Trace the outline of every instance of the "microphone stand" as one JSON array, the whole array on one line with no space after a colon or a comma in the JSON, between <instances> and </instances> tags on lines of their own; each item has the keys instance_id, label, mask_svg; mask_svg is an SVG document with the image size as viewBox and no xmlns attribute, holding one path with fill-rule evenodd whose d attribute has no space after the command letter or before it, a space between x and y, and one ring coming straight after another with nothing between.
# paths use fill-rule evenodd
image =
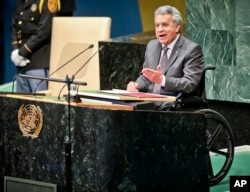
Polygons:
<instances>
[{"instance_id":1,"label":"microphone stand","mask_svg":"<svg viewBox=\"0 0 250 192\"><path fill-rule=\"evenodd\" d=\"M65 151L65 160L66 168L65 166L66 176L66 191L71 192L72 192L72 179L71 158L71 150L72 146L71 137L71 132L70 128L71 122L70 103L70 88L72 83L74 79L74 76L70 79L67 74L66 79L66 80L68 91L68 97L67 101L68 105L68 140L67 139L64 143Z\"/></svg>"},{"instance_id":2,"label":"microphone stand","mask_svg":"<svg viewBox=\"0 0 250 192\"><path fill-rule=\"evenodd\" d=\"M64 142L65 158L65 165L66 183L66 191L68 192L72 192L72 178L71 159L71 149L72 145L71 138L71 119L70 106L71 108L70 101L70 88L72 84L81 85L86 85L88 84L84 82L74 81L74 74L71 79L70 77L69 79L68 75L67 75L65 80L61 79L53 78L40 77L32 76L27 75L19 74L20 77L35 79L41 80L52 81L63 83L65 83L67 84L68 92L68 97L67 101L68 105L68 139Z\"/></svg>"},{"instance_id":3,"label":"microphone stand","mask_svg":"<svg viewBox=\"0 0 250 192\"><path fill-rule=\"evenodd\" d=\"M71 126L70 118L71 120L70 115L70 92L71 84L82 85L87 85L87 83L79 82L75 82L74 79L75 77L89 62L98 52L103 50L105 46L101 46L84 64L77 72L73 74L71 80L68 76L67 74L66 79L67 80L63 80L54 78L37 77L19 74L20 77L30 78L43 80L50 81L62 82L67 84L68 92L68 100L67 98L68 106L68 140L64 142L65 156L65 160L66 168L65 166L66 176L66 191L68 192L72 192L72 178L71 159L71 149L72 145L71 138L71 133L70 124ZM91 49L94 46L90 46Z\"/></svg>"},{"instance_id":4,"label":"microphone stand","mask_svg":"<svg viewBox=\"0 0 250 192\"><path fill-rule=\"evenodd\" d=\"M72 185L71 160L71 140L70 127L70 123L69 126L69 140L65 142L65 151L66 169L66 174L67 192L72 192ZM68 107L69 123L70 121L70 91L71 85L73 81L75 76L81 71L81 69L85 67L88 63L99 51L103 50L104 46L101 46L86 62L75 74L73 74L71 79L68 78L68 74L66 77L67 84L68 88L68 100L67 98L68 103Z\"/></svg>"}]
</instances>

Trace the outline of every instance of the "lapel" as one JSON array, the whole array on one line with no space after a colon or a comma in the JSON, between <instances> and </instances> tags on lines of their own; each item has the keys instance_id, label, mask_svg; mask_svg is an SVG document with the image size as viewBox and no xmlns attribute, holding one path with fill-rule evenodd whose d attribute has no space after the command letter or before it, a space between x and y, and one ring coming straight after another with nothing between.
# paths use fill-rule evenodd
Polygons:
<instances>
[{"instance_id":1,"label":"lapel","mask_svg":"<svg viewBox=\"0 0 250 192\"><path fill-rule=\"evenodd\" d=\"M177 40L175 45L169 58L169 63L166 68L164 72L164 75L170 67L172 65L173 65L178 56L180 52L181 46L182 48L183 40L182 36L180 36L178 40Z\"/></svg>"},{"instance_id":2,"label":"lapel","mask_svg":"<svg viewBox=\"0 0 250 192\"><path fill-rule=\"evenodd\" d=\"M153 50L153 55L152 53L154 59L153 60L153 66L155 66L155 70L158 65L160 61L162 46L161 44L158 40L158 43L157 43L155 48Z\"/></svg>"},{"instance_id":3,"label":"lapel","mask_svg":"<svg viewBox=\"0 0 250 192\"><path fill-rule=\"evenodd\" d=\"M156 65L157 67L160 62L161 54L162 48L162 44L159 42L155 51L156 51L156 58L158 58Z\"/></svg>"}]
</instances>

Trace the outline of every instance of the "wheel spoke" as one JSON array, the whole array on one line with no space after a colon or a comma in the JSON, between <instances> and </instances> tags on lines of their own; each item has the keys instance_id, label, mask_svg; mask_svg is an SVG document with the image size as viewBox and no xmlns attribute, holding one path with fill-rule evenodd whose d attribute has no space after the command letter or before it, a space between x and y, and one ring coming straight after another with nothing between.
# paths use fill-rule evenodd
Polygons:
<instances>
[{"instance_id":1,"label":"wheel spoke","mask_svg":"<svg viewBox=\"0 0 250 192\"><path fill-rule=\"evenodd\" d=\"M212 163L211 158L209 158L208 166L209 172L209 176L212 177L214 176L214 173Z\"/></svg>"},{"instance_id":2,"label":"wheel spoke","mask_svg":"<svg viewBox=\"0 0 250 192\"><path fill-rule=\"evenodd\" d=\"M211 187L212 186L218 184L226 176L228 172L231 167L234 155L234 138L232 130L229 124L225 118L219 113L213 110L209 109L202 109L198 111L204 113L207 119L208 124L207 125L207 147L209 151L210 152L216 154L214 155L224 156L223 161L220 168L219 168L217 172L217 165L213 168L213 163L210 155L208 166L209 182ZM222 150L222 148L224 149L226 150Z\"/></svg>"},{"instance_id":3,"label":"wheel spoke","mask_svg":"<svg viewBox=\"0 0 250 192\"><path fill-rule=\"evenodd\" d=\"M218 135L223 126L222 124L219 124L216 129L213 133L208 139L207 144L208 147L212 146L211 145Z\"/></svg>"},{"instance_id":4,"label":"wheel spoke","mask_svg":"<svg viewBox=\"0 0 250 192\"><path fill-rule=\"evenodd\" d=\"M212 148L210 148L209 151L223 156L228 157L230 156L230 154L226 152L216 149Z\"/></svg>"}]
</instances>

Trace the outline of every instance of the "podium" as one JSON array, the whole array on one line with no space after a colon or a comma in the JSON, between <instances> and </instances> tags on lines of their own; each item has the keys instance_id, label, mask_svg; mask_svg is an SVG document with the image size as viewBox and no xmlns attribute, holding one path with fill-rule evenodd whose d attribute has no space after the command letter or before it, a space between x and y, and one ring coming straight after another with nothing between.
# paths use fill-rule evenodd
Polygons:
<instances>
[{"instance_id":1,"label":"podium","mask_svg":"<svg viewBox=\"0 0 250 192\"><path fill-rule=\"evenodd\" d=\"M187 112L163 112L148 110L123 110L116 108L105 109L71 103L71 130L72 149L71 153L72 159L72 186L74 192L118 192L122 191L145 192L157 191L159 192L172 191L178 192L197 191L209 192L208 165L208 152L206 146L206 119L203 114ZM0 117L1 126L0 137L0 176L2 182L4 176L9 176L36 181L52 183L57 185L58 192L65 192L66 181L65 176L64 142L68 135L67 102L54 102L43 97L39 99L27 97L20 97L1 95L0 100L2 113ZM19 127L18 120L18 112L21 106L31 104L37 106L43 111L43 124L39 137L33 139L24 137Z\"/></svg>"}]
</instances>

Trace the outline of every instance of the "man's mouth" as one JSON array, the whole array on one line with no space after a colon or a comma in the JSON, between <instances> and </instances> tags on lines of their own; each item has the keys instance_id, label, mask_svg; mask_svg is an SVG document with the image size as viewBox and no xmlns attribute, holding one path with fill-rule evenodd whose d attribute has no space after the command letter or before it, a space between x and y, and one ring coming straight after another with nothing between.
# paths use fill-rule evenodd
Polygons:
<instances>
[{"instance_id":1,"label":"man's mouth","mask_svg":"<svg viewBox=\"0 0 250 192\"><path fill-rule=\"evenodd\" d=\"M159 37L162 38L166 37L166 34L160 34Z\"/></svg>"}]
</instances>

